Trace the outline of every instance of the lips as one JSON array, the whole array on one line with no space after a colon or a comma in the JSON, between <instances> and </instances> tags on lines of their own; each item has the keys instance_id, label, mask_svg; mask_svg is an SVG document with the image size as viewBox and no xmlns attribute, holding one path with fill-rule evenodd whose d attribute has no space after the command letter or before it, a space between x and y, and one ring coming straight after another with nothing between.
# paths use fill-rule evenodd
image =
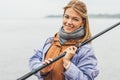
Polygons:
<instances>
[{"instance_id":1,"label":"lips","mask_svg":"<svg viewBox=\"0 0 120 80\"><path fill-rule=\"evenodd\" d=\"M74 28L70 26L66 26L66 29L69 30L73 29Z\"/></svg>"}]
</instances>

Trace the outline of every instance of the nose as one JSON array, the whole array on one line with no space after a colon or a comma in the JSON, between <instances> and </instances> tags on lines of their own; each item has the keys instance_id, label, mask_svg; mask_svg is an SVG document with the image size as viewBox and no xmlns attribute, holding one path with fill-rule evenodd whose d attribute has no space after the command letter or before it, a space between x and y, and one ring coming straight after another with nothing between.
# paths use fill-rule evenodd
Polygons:
<instances>
[{"instance_id":1,"label":"nose","mask_svg":"<svg viewBox=\"0 0 120 80\"><path fill-rule=\"evenodd\" d=\"M67 22L67 24L72 24L72 19L68 19Z\"/></svg>"}]
</instances>

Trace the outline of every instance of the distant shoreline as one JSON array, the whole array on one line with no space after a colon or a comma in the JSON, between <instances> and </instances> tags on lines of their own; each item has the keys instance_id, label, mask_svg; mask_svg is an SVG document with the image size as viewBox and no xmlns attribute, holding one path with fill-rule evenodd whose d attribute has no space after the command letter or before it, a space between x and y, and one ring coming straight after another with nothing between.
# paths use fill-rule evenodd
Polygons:
<instances>
[{"instance_id":1,"label":"distant shoreline","mask_svg":"<svg viewBox=\"0 0 120 80\"><path fill-rule=\"evenodd\" d=\"M120 14L89 14L88 16L91 18L120 18ZM49 15L45 16L45 18L61 18L63 16L61 15Z\"/></svg>"}]
</instances>

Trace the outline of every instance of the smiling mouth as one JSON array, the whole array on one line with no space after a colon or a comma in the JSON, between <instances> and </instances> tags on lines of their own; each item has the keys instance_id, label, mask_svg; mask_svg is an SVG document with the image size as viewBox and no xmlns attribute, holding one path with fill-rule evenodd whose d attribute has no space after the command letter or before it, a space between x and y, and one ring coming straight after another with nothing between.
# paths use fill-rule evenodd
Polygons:
<instances>
[{"instance_id":1,"label":"smiling mouth","mask_svg":"<svg viewBox=\"0 0 120 80\"><path fill-rule=\"evenodd\" d=\"M66 26L66 29L73 29L73 27L71 26Z\"/></svg>"}]
</instances>

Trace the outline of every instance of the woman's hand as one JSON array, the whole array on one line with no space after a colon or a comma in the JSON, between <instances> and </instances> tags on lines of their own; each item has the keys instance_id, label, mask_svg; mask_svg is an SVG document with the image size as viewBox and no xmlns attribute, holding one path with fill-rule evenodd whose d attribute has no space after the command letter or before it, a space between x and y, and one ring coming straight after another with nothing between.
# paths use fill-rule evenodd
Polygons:
<instances>
[{"instance_id":1,"label":"woman's hand","mask_svg":"<svg viewBox=\"0 0 120 80\"><path fill-rule=\"evenodd\" d=\"M46 76L44 75L48 75L46 74L49 73L52 69L52 64L50 64L50 65L44 68L40 71L41 75ZM43 62L43 64L48 64L52 61L54 60L51 58L48 59Z\"/></svg>"},{"instance_id":2,"label":"woman's hand","mask_svg":"<svg viewBox=\"0 0 120 80\"><path fill-rule=\"evenodd\" d=\"M75 55L77 48L78 47L72 46L69 47L65 50L66 54L63 58L63 65L65 69L69 69L68 68L70 65L70 59Z\"/></svg>"}]
</instances>

